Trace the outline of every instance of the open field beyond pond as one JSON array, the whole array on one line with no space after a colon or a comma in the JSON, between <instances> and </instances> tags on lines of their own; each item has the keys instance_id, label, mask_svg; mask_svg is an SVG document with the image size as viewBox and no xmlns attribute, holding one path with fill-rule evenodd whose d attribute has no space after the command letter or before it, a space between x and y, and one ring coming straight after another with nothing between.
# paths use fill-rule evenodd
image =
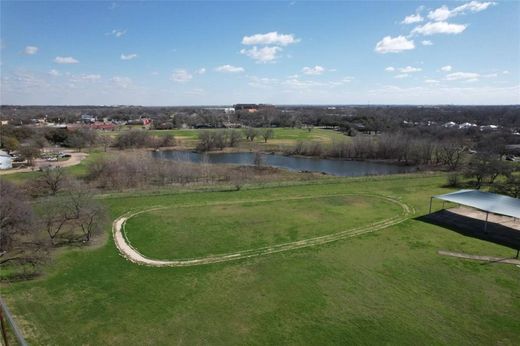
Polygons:
<instances>
[{"instance_id":1,"label":"open field beyond pond","mask_svg":"<svg viewBox=\"0 0 520 346\"><path fill-rule=\"evenodd\" d=\"M147 255L162 258L191 257L270 245L328 234L390 217L400 212L398 207L368 195L391 196L416 210L403 222L379 231L321 245L222 263L182 268L157 268L137 265L120 256L110 236L105 245L92 249L64 250L52 261L43 277L36 280L2 285L2 292L31 344L191 345L196 344L418 344L491 344L514 345L520 337L520 269L513 265L487 264L436 255L441 250L509 257L515 253L512 249L469 237L416 219L427 212L431 194L446 193L444 176L411 175L307 182L290 186L270 187L250 186L239 191L196 192L156 195L113 195L102 199L113 220L127 212L163 205L166 209L140 214L127 222L127 236L134 246Z\"/></svg>"}]
</instances>

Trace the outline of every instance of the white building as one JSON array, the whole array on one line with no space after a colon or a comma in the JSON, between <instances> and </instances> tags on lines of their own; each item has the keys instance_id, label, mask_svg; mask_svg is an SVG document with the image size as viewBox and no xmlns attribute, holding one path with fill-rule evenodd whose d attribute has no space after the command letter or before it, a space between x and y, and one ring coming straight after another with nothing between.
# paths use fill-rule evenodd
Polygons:
<instances>
[{"instance_id":1,"label":"white building","mask_svg":"<svg viewBox=\"0 0 520 346\"><path fill-rule=\"evenodd\" d=\"M12 164L13 160L12 158L7 152L0 150L0 168L1 170L5 169L9 169L12 168Z\"/></svg>"}]
</instances>

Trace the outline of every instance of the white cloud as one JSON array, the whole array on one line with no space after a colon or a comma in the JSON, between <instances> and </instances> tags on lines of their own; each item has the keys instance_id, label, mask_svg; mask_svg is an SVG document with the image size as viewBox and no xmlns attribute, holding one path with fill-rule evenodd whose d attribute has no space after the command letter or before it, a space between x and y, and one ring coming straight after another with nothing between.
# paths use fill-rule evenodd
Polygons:
<instances>
[{"instance_id":1,"label":"white cloud","mask_svg":"<svg viewBox=\"0 0 520 346\"><path fill-rule=\"evenodd\" d=\"M274 46L268 46L260 48L260 49L255 46L250 49L243 49L239 52L255 60L260 63L272 62L277 59L277 53L283 50L282 48Z\"/></svg>"},{"instance_id":2,"label":"white cloud","mask_svg":"<svg viewBox=\"0 0 520 346\"><path fill-rule=\"evenodd\" d=\"M441 67L441 71L445 72L449 72L452 71L452 67L451 65L448 65Z\"/></svg>"},{"instance_id":3,"label":"white cloud","mask_svg":"<svg viewBox=\"0 0 520 346\"><path fill-rule=\"evenodd\" d=\"M108 35L113 36L117 38L119 38L125 35L127 31L128 30L119 30L115 29L105 35Z\"/></svg>"},{"instance_id":4,"label":"white cloud","mask_svg":"<svg viewBox=\"0 0 520 346\"><path fill-rule=\"evenodd\" d=\"M120 57L121 60L130 60L134 59L138 57L138 55L134 53L130 53L132 54L121 54Z\"/></svg>"},{"instance_id":5,"label":"white cloud","mask_svg":"<svg viewBox=\"0 0 520 346\"><path fill-rule=\"evenodd\" d=\"M449 81L456 81L460 80L469 81L477 81L480 76L481 75L477 73L461 72L457 72L449 74L447 74L445 79Z\"/></svg>"},{"instance_id":6,"label":"white cloud","mask_svg":"<svg viewBox=\"0 0 520 346\"><path fill-rule=\"evenodd\" d=\"M392 37L390 36L386 36L380 41L376 44L375 51L381 54L392 53L398 53L407 50L411 50L415 48L414 40L409 40L403 36Z\"/></svg>"},{"instance_id":7,"label":"white cloud","mask_svg":"<svg viewBox=\"0 0 520 346\"><path fill-rule=\"evenodd\" d=\"M414 34L419 34L428 36L436 34L459 34L463 32L468 26L464 24L455 24L449 23L442 21L437 22L430 22L425 24L421 26L418 26L413 29L411 33Z\"/></svg>"},{"instance_id":8,"label":"white cloud","mask_svg":"<svg viewBox=\"0 0 520 346\"><path fill-rule=\"evenodd\" d=\"M445 5L442 6L428 13L428 18L435 21L444 21L449 18L464 14L467 12L479 12L485 10L489 7L496 4L495 2L486 2L473 1L454 8L451 10Z\"/></svg>"},{"instance_id":9,"label":"white cloud","mask_svg":"<svg viewBox=\"0 0 520 346\"><path fill-rule=\"evenodd\" d=\"M494 78L498 77L498 74L496 73L492 73L488 74L482 75L482 77L487 78Z\"/></svg>"},{"instance_id":10,"label":"white cloud","mask_svg":"<svg viewBox=\"0 0 520 346\"><path fill-rule=\"evenodd\" d=\"M410 73L419 72L423 70L420 68L409 66L405 66L407 67L399 68L399 71L402 73Z\"/></svg>"},{"instance_id":11,"label":"white cloud","mask_svg":"<svg viewBox=\"0 0 520 346\"><path fill-rule=\"evenodd\" d=\"M76 59L72 57L67 57L57 56L54 60L55 63L62 64L76 64L80 62Z\"/></svg>"},{"instance_id":12,"label":"white cloud","mask_svg":"<svg viewBox=\"0 0 520 346\"><path fill-rule=\"evenodd\" d=\"M391 66L390 66L386 68L385 67L385 71L390 72L394 72L395 70L395 68Z\"/></svg>"},{"instance_id":13,"label":"white cloud","mask_svg":"<svg viewBox=\"0 0 520 346\"><path fill-rule=\"evenodd\" d=\"M421 41L421 44L424 46L432 46L433 44L433 42L429 40L425 40Z\"/></svg>"},{"instance_id":14,"label":"white cloud","mask_svg":"<svg viewBox=\"0 0 520 346\"><path fill-rule=\"evenodd\" d=\"M220 66L214 69L218 72L233 73L238 73L246 71L241 67L237 67L227 64L225 65Z\"/></svg>"},{"instance_id":15,"label":"white cloud","mask_svg":"<svg viewBox=\"0 0 520 346\"><path fill-rule=\"evenodd\" d=\"M203 67L203 68L198 69L196 73L200 75L205 74L206 70L207 69Z\"/></svg>"},{"instance_id":16,"label":"white cloud","mask_svg":"<svg viewBox=\"0 0 520 346\"><path fill-rule=\"evenodd\" d=\"M507 74L511 73L507 70L505 70L501 73L507 75Z\"/></svg>"},{"instance_id":17,"label":"white cloud","mask_svg":"<svg viewBox=\"0 0 520 346\"><path fill-rule=\"evenodd\" d=\"M421 15L417 13L418 14L413 14L405 17L401 23L402 24L411 24L419 22L422 22L424 19Z\"/></svg>"},{"instance_id":18,"label":"white cloud","mask_svg":"<svg viewBox=\"0 0 520 346\"><path fill-rule=\"evenodd\" d=\"M435 9L434 11L430 11L427 17L432 20L437 21L443 21L447 19L452 16L452 14L450 10L449 10L447 6L444 5L439 8Z\"/></svg>"},{"instance_id":19,"label":"white cloud","mask_svg":"<svg viewBox=\"0 0 520 346\"><path fill-rule=\"evenodd\" d=\"M403 73L404 74L399 74L394 76L394 78L401 79L409 77L409 74Z\"/></svg>"},{"instance_id":20,"label":"white cloud","mask_svg":"<svg viewBox=\"0 0 520 346\"><path fill-rule=\"evenodd\" d=\"M185 92L184 91L184 95L191 96L201 96L205 94L207 92L204 89L200 88L195 88L190 90L189 90Z\"/></svg>"},{"instance_id":21,"label":"white cloud","mask_svg":"<svg viewBox=\"0 0 520 346\"><path fill-rule=\"evenodd\" d=\"M53 76L57 77L55 76L60 76L61 74L60 72L55 69L51 69L48 73L49 73L49 75Z\"/></svg>"},{"instance_id":22,"label":"white cloud","mask_svg":"<svg viewBox=\"0 0 520 346\"><path fill-rule=\"evenodd\" d=\"M86 81L90 81L91 82L96 81L100 79L101 79L101 75L97 74L84 74L79 76L79 79Z\"/></svg>"},{"instance_id":23,"label":"white cloud","mask_svg":"<svg viewBox=\"0 0 520 346\"><path fill-rule=\"evenodd\" d=\"M324 72L328 70L323 67L318 65L317 65L313 67L304 67L301 72L307 75L320 75Z\"/></svg>"},{"instance_id":24,"label":"white cloud","mask_svg":"<svg viewBox=\"0 0 520 346\"><path fill-rule=\"evenodd\" d=\"M435 84L440 83L438 80L430 79L426 79L424 82L428 84Z\"/></svg>"},{"instance_id":25,"label":"white cloud","mask_svg":"<svg viewBox=\"0 0 520 346\"><path fill-rule=\"evenodd\" d=\"M295 43L299 42L300 40L295 38L293 34L279 34L275 31L276 32L271 32L263 34L255 34L251 36L244 36L242 40L242 44L247 45L279 45L284 46Z\"/></svg>"},{"instance_id":26,"label":"white cloud","mask_svg":"<svg viewBox=\"0 0 520 346\"><path fill-rule=\"evenodd\" d=\"M271 88L275 85L279 83L279 80L275 78L260 77L254 76L249 76L250 80L251 81L247 84L252 87L266 89Z\"/></svg>"},{"instance_id":27,"label":"white cloud","mask_svg":"<svg viewBox=\"0 0 520 346\"><path fill-rule=\"evenodd\" d=\"M39 49L38 47L34 46L26 46L24 49L24 54L29 55L33 55L37 53Z\"/></svg>"},{"instance_id":28,"label":"white cloud","mask_svg":"<svg viewBox=\"0 0 520 346\"><path fill-rule=\"evenodd\" d=\"M113 76L115 77L111 78L111 82L117 86L117 87L125 89L130 87L132 84L132 79L128 77L117 76Z\"/></svg>"},{"instance_id":29,"label":"white cloud","mask_svg":"<svg viewBox=\"0 0 520 346\"><path fill-rule=\"evenodd\" d=\"M176 69L171 76L171 78L170 79L176 82L186 82L190 81L193 77L187 70L183 69Z\"/></svg>"},{"instance_id":30,"label":"white cloud","mask_svg":"<svg viewBox=\"0 0 520 346\"><path fill-rule=\"evenodd\" d=\"M496 2L486 2L472 1L470 2L465 4L458 7L453 10L457 12L458 13L463 13L467 10L471 11L472 12L479 12L487 9L489 6L496 5Z\"/></svg>"}]
</instances>

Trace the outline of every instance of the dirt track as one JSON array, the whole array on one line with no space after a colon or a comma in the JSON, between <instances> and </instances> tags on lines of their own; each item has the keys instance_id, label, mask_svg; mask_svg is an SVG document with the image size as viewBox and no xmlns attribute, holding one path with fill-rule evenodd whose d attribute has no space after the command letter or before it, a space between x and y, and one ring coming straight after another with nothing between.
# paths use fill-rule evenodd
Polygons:
<instances>
[{"instance_id":1,"label":"dirt track","mask_svg":"<svg viewBox=\"0 0 520 346\"><path fill-rule=\"evenodd\" d=\"M414 213L414 209L403 202L391 197L375 195L359 195L363 196L379 198L399 205L402 209L402 214L369 225L347 230L332 234L293 242L237 252L205 257L189 259L163 260L158 260L145 257L129 244L125 238L124 229L126 221L130 218L141 213L167 208L163 206L159 206L123 215L116 219L113 223L112 231L115 244L123 257L134 263L142 265L158 267L175 267L192 266L223 262L260 256L302 248L324 244L339 240L353 237L383 229L405 221L408 217ZM317 196L309 197L286 198L288 199L311 198L316 198Z\"/></svg>"}]
</instances>

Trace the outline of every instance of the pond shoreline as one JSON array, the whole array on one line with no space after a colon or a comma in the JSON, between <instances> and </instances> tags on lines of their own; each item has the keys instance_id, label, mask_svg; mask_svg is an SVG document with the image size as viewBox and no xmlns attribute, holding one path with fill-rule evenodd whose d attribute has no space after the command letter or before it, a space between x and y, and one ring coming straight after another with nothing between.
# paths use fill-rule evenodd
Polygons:
<instances>
[{"instance_id":1,"label":"pond shoreline","mask_svg":"<svg viewBox=\"0 0 520 346\"><path fill-rule=\"evenodd\" d=\"M351 176L384 175L400 173L409 173L419 171L418 167L379 161L359 160L332 158L327 158L279 154L275 152L245 151L217 151L203 153L191 150L168 150L152 151L152 157L159 159L164 159L180 161L187 161L197 163L205 162L215 164L255 165L256 156L259 152L261 156L262 165L299 172L313 172L337 176Z\"/></svg>"},{"instance_id":2,"label":"pond shoreline","mask_svg":"<svg viewBox=\"0 0 520 346\"><path fill-rule=\"evenodd\" d=\"M200 155L205 154L218 155L234 153L255 153L257 152L264 155L276 155L288 157L331 160L355 162L363 162L387 164L405 167L414 167L421 171L421 166L390 159L367 159L345 158L326 156L313 156L309 155L287 154L282 151L249 150L244 150L244 148L232 148L228 147L221 150L199 151L189 147L164 147L157 150L150 150L156 152L167 152L171 151L182 152L189 152Z\"/></svg>"}]
</instances>

